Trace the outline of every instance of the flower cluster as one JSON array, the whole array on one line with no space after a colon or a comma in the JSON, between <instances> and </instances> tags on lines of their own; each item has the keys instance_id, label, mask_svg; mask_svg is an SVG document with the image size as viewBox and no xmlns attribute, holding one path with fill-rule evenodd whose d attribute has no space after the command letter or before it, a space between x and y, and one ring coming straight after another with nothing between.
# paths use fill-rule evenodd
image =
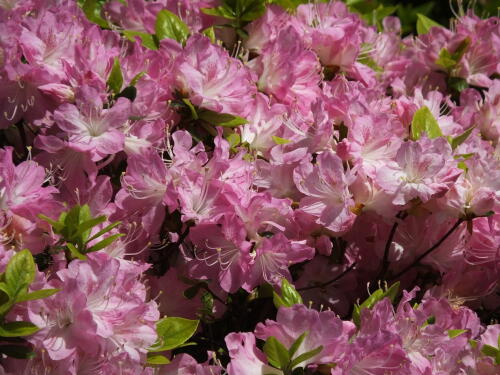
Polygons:
<instances>
[{"instance_id":1,"label":"flower cluster","mask_svg":"<svg viewBox=\"0 0 500 375\"><path fill-rule=\"evenodd\" d=\"M382 7L369 18L340 1L188 0L129 1L0 0L0 230L0 290L0 373L11 374L294 374L496 374L500 363L498 312L500 308L500 18L480 18L470 11L458 15L449 29L418 13L417 34L404 35L400 20ZM24 282L9 262L24 249L30 250L39 269L31 281ZM19 282L25 294L12 291L4 279ZM18 327L28 322L37 329L27 332ZM375 285L393 285L375 291Z\"/></svg>"}]
</instances>

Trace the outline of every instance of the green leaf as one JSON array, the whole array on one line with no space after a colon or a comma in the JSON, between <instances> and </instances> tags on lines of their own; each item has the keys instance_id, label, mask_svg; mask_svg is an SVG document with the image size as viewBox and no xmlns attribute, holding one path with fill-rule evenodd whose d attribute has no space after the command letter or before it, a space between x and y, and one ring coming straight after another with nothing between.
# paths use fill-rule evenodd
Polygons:
<instances>
[{"instance_id":1,"label":"green leaf","mask_svg":"<svg viewBox=\"0 0 500 375\"><path fill-rule=\"evenodd\" d=\"M226 138L231 148L233 149L238 146L241 142L241 138L239 134L237 133L230 133Z\"/></svg>"},{"instance_id":2,"label":"green leaf","mask_svg":"<svg viewBox=\"0 0 500 375\"><path fill-rule=\"evenodd\" d=\"M183 98L182 101L189 109L193 118L193 119L197 120L199 118L196 109L190 101L189 99L185 98Z\"/></svg>"},{"instance_id":3,"label":"green leaf","mask_svg":"<svg viewBox=\"0 0 500 375\"><path fill-rule=\"evenodd\" d=\"M384 297L388 297L391 301L393 304L398 294L400 285L400 282L398 281L390 286L385 292L384 295Z\"/></svg>"},{"instance_id":4,"label":"green leaf","mask_svg":"<svg viewBox=\"0 0 500 375\"><path fill-rule=\"evenodd\" d=\"M90 230L94 227L106 221L106 217L104 216L98 216L100 217L93 218L85 221L79 224L78 230L76 236L81 238L82 242L86 242L90 234Z\"/></svg>"},{"instance_id":5,"label":"green leaf","mask_svg":"<svg viewBox=\"0 0 500 375\"><path fill-rule=\"evenodd\" d=\"M279 295L275 292L273 292L273 301L277 309L278 308L283 306L290 307L296 304L301 304L303 303L302 299L300 295L296 290L293 285L292 285L283 277L281 287L281 295Z\"/></svg>"},{"instance_id":6,"label":"green leaf","mask_svg":"<svg viewBox=\"0 0 500 375\"><path fill-rule=\"evenodd\" d=\"M361 314L362 310L367 309L371 309L377 303L383 299L388 297L393 303L399 291L400 282L398 281L385 290L381 288L372 293L361 305L354 305L354 308L352 316L353 321L358 327L361 322Z\"/></svg>"},{"instance_id":7,"label":"green leaf","mask_svg":"<svg viewBox=\"0 0 500 375\"><path fill-rule=\"evenodd\" d=\"M245 21L249 22L254 20L260 17L265 11L265 6L264 1L260 0L237 0L238 9L239 17L242 21Z\"/></svg>"},{"instance_id":8,"label":"green leaf","mask_svg":"<svg viewBox=\"0 0 500 375\"><path fill-rule=\"evenodd\" d=\"M138 82L146 73L147 72L143 71L134 76L130 82L130 86L135 86Z\"/></svg>"},{"instance_id":9,"label":"green leaf","mask_svg":"<svg viewBox=\"0 0 500 375\"><path fill-rule=\"evenodd\" d=\"M411 139L415 141L421 137L421 132L426 132L429 138L436 138L442 136L441 130L437 121L432 114L428 107L424 106L416 111L413 117L411 127Z\"/></svg>"},{"instance_id":10,"label":"green leaf","mask_svg":"<svg viewBox=\"0 0 500 375\"><path fill-rule=\"evenodd\" d=\"M49 297L60 291L60 289L42 289L29 293L25 294L18 298L16 302L23 302L32 300L41 299L48 297Z\"/></svg>"},{"instance_id":11,"label":"green leaf","mask_svg":"<svg viewBox=\"0 0 500 375\"><path fill-rule=\"evenodd\" d=\"M112 243L117 239L125 235L121 233L119 233L107 237L101 241L97 243L91 247L85 250L86 253L94 252L103 249L108 246Z\"/></svg>"},{"instance_id":12,"label":"green leaf","mask_svg":"<svg viewBox=\"0 0 500 375\"><path fill-rule=\"evenodd\" d=\"M101 4L96 0L86 0L83 4L82 9L87 18L92 22L95 23L103 28L109 28L108 22L102 18L101 13Z\"/></svg>"},{"instance_id":13,"label":"green leaf","mask_svg":"<svg viewBox=\"0 0 500 375\"><path fill-rule=\"evenodd\" d=\"M495 358L498 354L499 353L499 349L487 344L486 344L482 346L481 351L484 355L488 356L493 357Z\"/></svg>"},{"instance_id":14,"label":"green leaf","mask_svg":"<svg viewBox=\"0 0 500 375\"><path fill-rule=\"evenodd\" d=\"M360 317L361 313L361 309L358 304L354 304L352 316L352 319L355 324L355 325L359 327L361 322Z\"/></svg>"},{"instance_id":15,"label":"green leaf","mask_svg":"<svg viewBox=\"0 0 500 375\"><path fill-rule=\"evenodd\" d=\"M302 4L306 4L309 3L309 0L270 0L269 2L280 6L286 10L291 11L295 11L298 6ZM366 0L348 0L346 1L347 5L351 5L348 3L362 2L366 2ZM326 2L326 0L322 0L322 2Z\"/></svg>"},{"instance_id":16,"label":"green leaf","mask_svg":"<svg viewBox=\"0 0 500 375\"><path fill-rule=\"evenodd\" d=\"M162 365L169 364L170 362L170 360L166 357L162 355L158 354L151 353L147 353L147 362L145 362L149 365Z\"/></svg>"},{"instance_id":17,"label":"green leaf","mask_svg":"<svg viewBox=\"0 0 500 375\"><path fill-rule=\"evenodd\" d=\"M229 114L221 113L214 112L209 110L204 110L199 113L199 118L207 122L212 125L216 126L231 127L236 127L243 124L247 124L247 120L241 117Z\"/></svg>"},{"instance_id":18,"label":"green leaf","mask_svg":"<svg viewBox=\"0 0 500 375\"><path fill-rule=\"evenodd\" d=\"M423 328L429 325L435 324L436 320L435 316L431 315L433 316L431 316L423 323L421 328Z\"/></svg>"},{"instance_id":19,"label":"green leaf","mask_svg":"<svg viewBox=\"0 0 500 375\"><path fill-rule=\"evenodd\" d=\"M112 69L108 78L107 84L110 89L116 94L120 93L123 83L123 76L120 64L119 59L115 57Z\"/></svg>"},{"instance_id":20,"label":"green leaf","mask_svg":"<svg viewBox=\"0 0 500 375\"><path fill-rule=\"evenodd\" d=\"M153 35L147 33L131 30L123 30L123 35L129 40L135 43L136 37L140 38L143 46L149 49L156 50L158 49L158 46Z\"/></svg>"},{"instance_id":21,"label":"green leaf","mask_svg":"<svg viewBox=\"0 0 500 375\"><path fill-rule=\"evenodd\" d=\"M4 282L0 282L0 318L2 318L11 308L15 303L16 301L10 297L9 293L10 293L7 286Z\"/></svg>"},{"instance_id":22,"label":"green leaf","mask_svg":"<svg viewBox=\"0 0 500 375\"><path fill-rule=\"evenodd\" d=\"M72 243L68 242L66 245L66 246L73 258L82 260L86 260L88 258L78 250Z\"/></svg>"},{"instance_id":23,"label":"green leaf","mask_svg":"<svg viewBox=\"0 0 500 375\"><path fill-rule=\"evenodd\" d=\"M14 255L10 260L6 268L5 275L5 286L12 300L16 300L20 295L25 294L29 285L34 281L36 270L36 266L32 255L29 250L25 249Z\"/></svg>"},{"instance_id":24,"label":"green leaf","mask_svg":"<svg viewBox=\"0 0 500 375\"><path fill-rule=\"evenodd\" d=\"M467 80L463 78L459 77L448 77L447 82L448 87L452 90L453 90L459 93L469 87Z\"/></svg>"},{"instance_id":25,"label":"green leaf","mask_svg":"<svg viewBox=\"0 0 500 375\"><path fill-rule=\"evenodd\" d=\"M368 24L373 25L377 27L379 31L383 31L383 29L381 21L386 17L390 15L395 12L399 8L396 6L384 6L383 4L379 4L375 9L370 9L365 11L361 11L362 17Z\"/></svg>"},{"instance_id":26,"label":"green leaf","mask_svg":"<svg viewBox=\"0 0 500 375\"><path fill-rule=\"evenodd\" d=\"M21 337L31 335L37 332L39 329L37 326L30 322L18 321L4 323L0 325L0 337Z\"/></svg>"},{"instance_id":27,"label":"green leaf","mask_svg":"<svg viewBox=\"0 0 500 375\"><path fill-rule=\"evenodd\" d=\"M308 352L302 354L292 360L291 365L290 367L293 368L299 364L311 358L312 358L321 352L324 346L320 346Z\"/></svg>"},{"instance_id":28,"label":"green leaf","mask_svg":"<svg viewBox=\"0 0 500 375\"><path fill-rule=\"evenodd\" d=\"M215 30L213 26L209 27L202 31L202 34L206 36L210 39L211 43L214 43L215 45L216 41Z\"/></svg>"},{"instance_id":29,"label":"green leaf","mask_svg":"<svg viewBox=\"0 0 500 375\"><path fill-rule=\"evenodd\" d=\"M303 342L305 338L308 334L309 332L307 331L303 333L293 342L288 351L289 353L290 358L293 358L294 355L300 346Z\"/></svg>"},{"instance_id":30,"label":"green leaf","mask_svg":"<svg viewBox=\"0 0 500 375\"><path fill-rule=\"evenodd\" d=\"M156 326L159 339L153 346L149 348L149 352L157 352L174 349L185 343L196 331L200 320L191 320L178 317L166 317L158 321Z\"/></svg>"},{"instance_id":31,"label":"green leaf","mask_svg":"<svg viewBox=\"0 0 500 375\"><path fill-rule=\"evenodd\" d=\"M158 13L155 26L155 30L158 40L162 40L166 38L174 39L175 40L182 44L186 41L188 37L190 32L188 27L178 16L171 12L165 9L163 9Z\"/></svg>"},{"instance_id":32,"label":"green leaf","mask_svg":"<svg viewBox=\"0 0 500 375\"><path fill-rule=\"evenodd\" d=\"M220 17L221 17L232 20L236 19L236 15L231 11L231 9L225 6L218 6L220 7L212 8L201 8L202 13L209 15Z\"/></svg>"},{"instance_id":33,"label":"green leaf","mask_svg":"<svg viewBox=\"0 0 500 375\"><path fill-rule=\"evenodd\" d=\"M107 226L101 230L99 231L87 240L86 239L86 243L90 242L105 234L110 231L116 227L121 224L121 221L117 221Z\"/></svg>"},{"instance_id":34,"label":"green leaf","mask_svg":"<svg viewBox=\"0 0 500 375\"><path fill-rule=\"evenodd\" d=\"M60 233L60 232L64 227L64 223L62 223L58 221L56 221L42 214L39 214L38 217L43 220L49 223L53 228L56 233Z\"/></svg>"},{"instance_id":35,"label":"green leaf","mask_svg":"<svg viewBox=\"0 0 500 375\"><path fill-rule=\"evenodd\" d=\"M416 25L418 35L420 35L428 33L431 28L434 27L442 27L440 24L420 13L417 13L417 27Z\"/></svg>"},{"instance_id":36,"label":"green leaf","mask_svg":"<svg viewBox=\"0 0 500 375\"><path fill-rule=\"evenodd\" d=\"M88 210L88 206L84 205L85 206L74 205L67 213L64 218L64 227L61 233L66 241L74 242L78 241L77 235L79 226L82 221L92 218Z\"/></svg>"},{"instance_id":37,"label":"green leaf","mask_svg":"<svg viewBox=\"0 0 500 375\"><path fill-rule=\"evenodd\" d=\"M452 330L448 330L448 335L450 338L454 338L457 337L462 334L468 331L466 330L468 329L450 329Z\"/></svg>"},{"instance_id":38,"label":"green leaf","mask_svg":"<svg viewBox=\"0 0 500 375\"><path fill-rule=\"evenodd\" d=\"M466 52L471 43L471 39L470 37L466 37L465 39L461 41L461 42L452 55L452 58L458 63Z\"/></svg>"},{"instance_id":39,"label":"green leaf","mask_svg":"<svg viewBox=\"0 0 500 375\"><path fill-rule=\"evenodd\" d=\"M280 369L284 369L288 366L290 361L290 357L288 351L284 345L275 338L276 337L270 336L266 341L263 347L263 350L266 355L268 360L271 365Z\"/></svg>"},{"instance_id":40,"label":"green leaf","mask_svg":"<svg viewBox=\"0 0 500 375\"><path fill-rule=\"evenodd\" d=\"M35 354L30 347L22 345L0 345L0 353L2 353L8 356L9 357L20 359L31 359L35 357Z\"/></svg>"},{"instance_id":41,"label":"green leaf","mask_svg":"<svg viewBox=\"0 0 500 375\"><path fill-rule=\"evenodd\" d=\"M451 139L451 145L453 150L457 148L459 146L470 136L472 132L475 127L473 126L464 131L465 132L460 135L455 137Z\"/></svg>"},{"instance_id":42,"label":"green leaf","mask_svg":"<svg viewBox=\"0 0 500 375\"><path fill-rule=\"evenodd\" d=\"M439 53L438 58L435 63L439 66L443 68L444 70L449 71L456 66L457 62L446 48L442 48Z\"/></svg>"},{"instance_id":43,"label":"green leaf","mask_svg":"<svg viewBox=\"0 0 500 375\"><path fill-rule=\"evenodd\" d=\"M445 71L450 72L455 68L467 50L472 40L468 37L461 42L453 53L450 53L446 48L442 48L439 53L438 59L436 60L436 64L442 67Z\"/></svg>"},{"instance_id":44,"label":"green leaf","mask_svg":"<svg viewBox=\"0 0 500 375\"><path fill-rule=\"evenodd\" d=\"M286 144L291 142L290 140L283 138L275 136L272 136L273 141L277 144L279 145L282 144Z\"/></svg>"}]
</instances>

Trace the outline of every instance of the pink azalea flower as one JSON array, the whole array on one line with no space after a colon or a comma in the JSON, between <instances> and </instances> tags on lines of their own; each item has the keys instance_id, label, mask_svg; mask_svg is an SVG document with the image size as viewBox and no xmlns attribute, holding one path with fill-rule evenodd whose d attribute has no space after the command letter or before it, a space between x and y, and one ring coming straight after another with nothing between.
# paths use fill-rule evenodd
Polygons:
<instances>
[{"instance_id":1,"label":"pink azalea flower","mask_svg":"<svg viewBox=\"0 0 500 375\"><path fill-rule=\"evenodd\" d=\"M385 116L376 117L374 116L361 116L354 118L348 129L348 134L346 138L339 143L337 152L341 155L343 159L349 158L354 164L360 166L364 173L373 178L376 174L376 170L389 162L396 154L402 142L400 137L396 132L396 124Z\"/></svg>"},{"instance_id":2,"label":"pink azalea flower","mask_svg":"<svg viewBox=\"0 0 500 375\"><path fill-rule=\"evenodd\" d=\"M294 305L293 307L287 308L283 307L278 310L276 321L267 320L264 324L260 323L256 326L255 333L257 338L264 340L272 336L274 337L288 348L304 333L306 333L305 338L292 359L315 349L320 346L324 347L319 353L298 365L302 367L312 364L331 363L338 363L342 358L347 349L349 337L354 333L355 327L353 323L349 322L343 322L332 311L324 311L320 312L310 309L303 305Z\"/></svg>"},{"instance_id":3,"label":"pink azalea flower","mask_svg":"<svg viewBox=\"0 0 500 375\"><path fill-rule=\"evenodd\" d=\"M250 271L243 285L244 290L250 291L265 281L274 285L279 285L281 279L284 278L290 280L291 276L288 267L293 264L302 262L311 259L314 255L314 249L309 246L303 241L292 241L287 238L281 233L277 233L270 238L264 238L260 239L253 250L250 254L253 259Z\"/></svg>"},{"instance_id":4,"label":"pink azalea flower","mask_svg":"<svg viewBox=\"0 0 500 375\"><path fill-rule=\"evenodd\" d=\"M207 37L200 35L193 35L187 42L183 52L176 64L177 85L182 94L187 95L194 105L218 112L228 113L244 117L248 115L252 109L253 97L257 91L252 76L248 69L238 60L233 58L221 47L211 44Z\"/></svg>"},{"instance_id":5,"label":"pink azalea flower","mask_svg":"<svg viewBox=\"0 0 500 375\"><path fill-rule=\"evenodd\" d=\"M251 333L231 333L224 338L228 349L231 360L227 368L228 375L263 375L267 374L276 375L283 375L282 371L268 365L265 355L256 346L255 336Z\"/></svg>"},{"instance_id":6,"label":"pink azalea flower","mask_svg":"<svg viewBox=\"0 0 500 375\"><path fill-rule=\"evenodd\" d=\"M53 200L53 194L57 193L57 189L51 186L41 187L46 181L46 170L35 162L30 160L23 162L16 166L13 163L12 158L13 148L8 147L5 149L0 150L0 208L5 211L22 216L33 221L37 220L38 213L45 212L52 215L54 210L58 210L59 204Z\"/></svg>"},{"instance_id":7,"label":"pink azalea flower","mask_svg":"<svg viewBox=\"0 0 500 375\"><path fill-rule=\"evenodd\" d=\"M241 143L247 142L252 150L256 150L262 154L266 155L270 149L277 144L272 137L281 135L282 131L284 116L287 111L286 106L278 103L270 103L270 99L262 93L258 93L255 98L255 107L253 112L247 117L248 123L241 127Z\"/></svg>"},{"instance_id":8,"label":"pink azalea flower","mask_svg":"<svg viewBox=\"0 0 500 375\"><path fill-rule=\"evenodd\" d=\"M235 217L225 216L220 224L204 224L198 225L190 230L190 238L195 246L194 251L196 259L204 262L208 267L218 267L218 278L221 288L229 293L234 293L242 286L248 274L249 269L249 265L251 261L250 251L252 244L245 240L246 234L246 230L238 221Z\"/></svg>"},{"instance_id":9,"label":"pink azalea flower","mask_svg":"<svg viewBox=\"0 0 500 375\"><path fill-rule=\"evenodd\" d=\"M110 109L102 109L103 104L95 91L89 88L82 93L83 97L81 101L78 101L78 107L72 104L64 104L57 109L54 113L54 118L59 128L69 135L69 143L75 150L91 152L93 161L99 161L108 155L116 153L123 150L124 146L124 135L120 128L127 122L130 112L130 100L120 97Z\"/></svg>"},{"instance_id":10,"label":"pink azalea flower","mask_svg":"<svg viewBox=\"0 0 500 375\"><path fill-rule=\"evenodd\" d=\"M383 190L394 196L393 205L405 205L414 199L419 198L422 202L426 202L432 198L443 196L460 175L461 171L452 165L455 163L451 156L451 149L448 142L443 137L430 140L423 138L416 142L409 141L402 144L398 151L394 162L381 167L377 173L376 180Z\"/></svg>"},{"instance_id":11,"label":"pink azalea flower","mask_svg":"<svg viewBox=\"0 0 500 375\"><path fill-rule=\"evenodd\" d=\"M310 47L315 51L323 65L349 68L355 61L360 49L361 41L360 29L361 23L359 18L355 15L347 11L347 7L339 1L335 1L327 4L321 3L300 5L297 10L297 18L304 24L305 32L304 37Z\"/></svg>"},{"instance_id":12,"label":"pink azalea flower","mask_svg":"<svg viewBox=\"0 0 500 375\"><path fill-rule=\"evenodd\" d=\"M478 218L473 221L473 231L465 249L465 259L471 264L477 265L490 263L498 269L500 273L500 248L498 245L500 241L500 215L496 214L489 218Z\"/></svg>"},{"instance_id":13,"label":"pink azalea flower","mask_svg":"<svg viewBox=\"0 0 500 375\"><path fill-rule=\"evenodd\" d=\"M249 66L258 74L259 78L257 84L259 89L272 96L282 103L295 106L303 113L307 113L311 104L319 94L320 65L314 53L306 49L302 42L300 41L300 37L293 27L289 27L280 32L275 40L267 45L260 56L249 62Z\"/></svg>"},{"instance_id":14,"label":"pink azalea flower","mask_svg":"<svg viewBox=\"0 0 500 375\"><path fill-rule=\"evenodd\" d=\"M73 62L76 43L84 31L87 25L87 21L80 12L76 12L74 7L67 6L61 7L52 7L48 9L43 9L37 17L28 17L24 19L24 23L22 31L19 37L19 45L24 57L31 66L39 66L61 79L65 79L62 63L63 58L66 62Z\"/></svg>"},{"instance_id":15,"label":"pink azalea flower","mask_svg":"<svg viewBox=\"0 0 500 375\"><path fill-rule=\"evenodd\" d=\"M445 207L453 213L466 217L472 215L484 215L490 211L496 211L500 202L500 169L494 167L497 162L491 158L481 158L476 156L471 159L466 161L467 169L457 180L453 185L450 191L442 200Z\"/></svg>"},{"instance_id":16,"label":"pink azalea flower","mask_svg":"<svg viewBox=\"0 0 500 375\"><path fill-rule=\"evenodd\" d=\"M263 16L255 20L247 26L247 30L250 36L245 40L245 47L255 52L261 54L268 43L276 39L280 31L290 25L294 26L295 30L300 33L301 29L301 26L299 22L282 8L273 4L266 7L266 11Z\"/></svg>"},{"instance_id":17,"label":"pink azalea flower","mask_svg":"<svg viewBox=\"0 0 500 375\"><path fill-rule=\"evenodd\" d=\"M304 162L294 170L294 180L298 189L306 196L300 200L300 209L305 212L317 218L316 222L324 226L328 229L334 232L342 232L348 230L356 217L349 208L353 206L351 195L348 189L348 182L349 178L344 171L341 159L331 151L327 151L318 156L316 165L314 166L309 162Z\"/></svg>"},{"instance_id":18,"label":"pink azalea flower","mask_svg":"<svg viewBox=\"0 0 500 375\"><path fill-rule=\"evenodd\" d=\"M160 373L162 375L220 375L222 372L222 368L217 365L212 365L208 363L197 363L196 360L187 354L178 354L170 363L164 367Z\"/></svg>"},{"instance_id":19,"label":"pink azalea flower","mask_svg":"<svg viewBox=\"0 0 500 375\"><path fill-rule=\"evenodd\" d=\"M154 343L156 339L155 323L159 317L157 307L154 302L145 303L146 293L144 285L138 281L138 276L147 268L138 264L114 259L103 253L89 254L88 261L75 260L65 269L57 272L58 280L52 281L53 287L58 287L63 290L50 298L30 302L28 309L30 320L43 329L31 339L36 348L47 351L51 360L62 360L80 351L94 355L100 352L112 353L119 349L125 353L132 361L139 362L146 352L146 348Z\"/></svg>"}]
</instances>

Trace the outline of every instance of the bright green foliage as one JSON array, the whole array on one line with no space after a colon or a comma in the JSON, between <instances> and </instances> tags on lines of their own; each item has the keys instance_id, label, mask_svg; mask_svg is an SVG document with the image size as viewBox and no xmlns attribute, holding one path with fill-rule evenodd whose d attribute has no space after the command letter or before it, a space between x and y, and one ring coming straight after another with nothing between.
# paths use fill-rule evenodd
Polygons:
<instances>
[{"instance_id":1,"label":"bright green foliage","mask_svg":"<svg viewBox=\"0 0 500 375\"><path fill-rule=\"evenodd\" d=\"M116 94L120 93L122 85L123 85L123 76L119 60L120 59L116 58L114 60L113 66L108 79L107 84L111 91Z\"/></svg>"},{"instance_id":2,"label":"bright green foliage","mask_svg":"<svg viewBox=\"0 0 500 375\"><path fill-rule=\"evenodd\" d=\"M273 141L277 144L279 145L282 144L286 144L291 142L290 140L276 136L272 136Z\"/></svg>"},{"instance_id":3,"label":"bright green foliage","mask_svg":"<svg viewBox=\"0 0 500 375\"><path fill-rule=\"evenodd\" d=\"M299 365L320 353L324 348L320 346L310 351L301 354L294 358L296 352L303 342L308 333L307 330L297 338L288 350L279 340L272 336L267 339L264 345L263 350L270 364L275 367L283 371L284 375L291 375L295 373L294 369Z\"/></svg>"},{"instance_id":4,"label":"bright green foliage","mask_svg":"<svg viewBox=\"0 0 500 375\"><path fill-rule=\"evenodd\" d=\"M147 33L131 30L125 30L122 32L124 37L133 42L136 40L136 36L140 38L144 47L149 49L156 50L158 49L158 43L155 36Z\"/></svg>"},{"instance_id":5,"label":"bright green foliage","mask_svg":"<svg viewBox=\"0 0 500 375\"><path fill-rule=\"evenodd\" d=\"M452 138L450 142L453 150L455 149L465 141L471 134L474 129L474 125L473 127L469 128L462 133L462 134Z\"/></svg>"},{"instance_id":6,"label":"bright green foliage","mask_svg":"<svg viewBox=\"0 0 500 375\"><path fill-rule=\"evenodd\" d=\"M491 357L493 357L496 365L500 365L500 349L499 349L487 344L486 344L481 348L481 352L485 355ZM500 342L500 338L499 336L499 340Z\"/></svg>"},{"instance_id":7,"label":"bright green foliage","mask_svg":"<svg viewBox=\"0 0 500 375\"><path fill-rule=\"evenodd\" d=\"M174 349L184 345L189 338L196 332L199 322L198 320L193 320L177 317L166 317L157 322L157 328L158 340L154 345L150 347L148 351L152 353L165 351Z\"/></svg>"},{"instance_id":8,"label":"bright green foliage","mask_svg":"<svg viewBox=\"0 0 500 375\"><path fill-rule=\"evenodd\" d=\"M164 355L153 353L147 353L147 358L146 363L149 365L164 365L170 363L170 360L166 357Z\"/></svg>"},{"instance_id":9,"label":"bright green foliage","mask_svg":"<svg viewBox=\"0 0 500 375\"><path fill-rule=\"evenodd\" d=\"M430 139L439 137L443 135L440 128L438 123L431 112L428 107L424 106L415 112L412 120L411 129L411 139L415 141L419 139L424 131Z\"/></svg>"},{"instance_id":10,"label":"bright green foliage","mask_svg":"<svg viewBox=\"0 0 500 375\"><path fill-rule=\"evenodd\" d=\"M454 70L466 52L471 42L471 38L467 37L459 44L454 53L450 53L446 48L441 48L437 61L436 59L436 64L443 68L445 71L450 72Z\"/></svg>"},{"instance_id":11,"label":"bright green foliage","mask_svg":"<svg viewBox=\"0 0 500 375\"><path fill-rule=\"evenodd\" d=\"M229 114L224 113L220 113L208 110L203 110L198 113L199 118L207 122L211 125L216 126L228 127L230 128L237 127L244 124L248 122L245 118Z\"/></svg>"},{"instance_id":12,"label":"bright green foliage","mask_svg":"<svg viewBox=\"0 0 500 375\"><path fill-rule=\"evenodd\" d=\"M212 27L206 28L206 29L201 32L210 39L211 43L216 43L215 29L214 26L210 26Z\"/></svg>"},{"instance_id":13,"label":"bright green foliage","mask_svg":"<svg viewBox=\"0 0 500 375\"><path fill-rule=\"evenodd\" d=\"M468 331L465 329L450 329L452 330L448 330L448 336L451 338L455 338Z\"/></svg>"},{"instance_id":14,"label":"bright green foliage","mask_svg":"<svg viewBox=\"0 0 500 375\"><path fill-rule=\"evenodd\" d=\"M265 353L270 364L275 367L281 369L285 369L290 362L290 356L287 348L273 336L270 336L266 341L263 348L264 352Z\"/></svg>"},{"instance_id":15,"label":"bright green foliage","mask_svg":"<svg viewBox=\"0 0 500 375\"><path fill-rule=\"evenodd\" d=\"M202 8L202 11L206 14L214 16L222 17L228 20L228 23L223 26L227 26L232 27L240 38L246 38L247 34L243 27L248 23L260 17L265 12L266 0L222 0L220 6L213 8Z\"/></svg>"},{"instance_id":16,"label":"bright green foliage","mask_svg":"<svg viewBox=\"0 0 500 375\"><path fill-rule=\"evenodd\" d=\"M420 35L428 33L432 27L441 27L443 26L422 14L418 13L417 16L417 27L416 25L418 35Z\"/></svg>"},{"instance_id":17,"label":"bright green foliage","mask_svg":"<svg viewBox=\"0 0 500 375\"><path fill-rule=\"evenodd\" d=\"M104 28L109 28L109 24L101 15L101 10L103 3L102 1L94 0L85 0L81 6L83 11L88 19L92 22Z\"/></svg>"},{"instance_id":18,"label":"bright green foliage","mask_svg":"<svg viewBox=\"0 0 500 375\"><path fill-rule=\"evenodd\" d=\"M303 303L302 299L300 295L294 287L294 286L290 284L287 280L283 278L281 286L281 295L273 291L273 299L274 305L278 308L283 306L286 307L290 307L296 304L301 304Z\"/></svg>"},{"instance_id":19,"label":"bright green foliage","mask_svg":"<svg viewBox=\"0 0 500 375\"><path fill-rule=\"evenodd\" d=\"M48 297L58 292L58 289L47 289L29 292L29 286L34 281L36 272L36 266L32 255L30 251L25 249L12 256L4 272L0 274L0 341L11 341L15 338L15 344L0 344L0 353L9 356L16 358L31 358L33 354L23 337L31 335L37 332L39 328L31 322L19 321L6 322L5 317L14 306L17 303Z\"/></svg>"},{"instance_id":20,"label":"bright green foliage","mask_svg":"<svg viewBox=\"0 0 500 375\"><path fill-rule=\"evenodd\" d=\"M208 124L212 126L220 126L228 128L234 128L247 123L248 122L244 117L236 116L231 114L215 112L210 110L198 108L193 105L190 100L186 98L182 98L179 104L184 107L191 117L192 120L201 120Z\"/></svg>"},{"instance_id":21,"label":"bright green foliage","mask_svg":"<svg viewBox=\"0 0 500 375\"><path fill-rule=\"evenodd\" d=\"M121 222L115 222L108 225L91 236L92 228L106 221L106 216L92 217L89 206L85 205L82 206L76 205L67 212L63 212L57 221L40 214L39 217L51 224L55 233L61 236L65 244L64 248L67 252L67 256L71 259L77 258L83 260L87 259L85 254L103 249L108 246L118 238L124 235L119 233L111 235L90 246L90 242L99 238L121 224Z\"/></svg>"},{"instance_id":22,"label":"bright green foliage","mask_svg":"<svg viewBox=\"0 0 500 375\"><path fill-rule=\"evenodd\" d=\"M388 288L384 290L384 288L379 288L366 299L361 305L355 304L352 316L353 321L359 328L361 321L361 311L364 309L371 309L378 302L387 297L393 302L398 294L400 282L396 282Z\"/></svg>"},{"instance_id":23,"label":"bright green foliage","mask_svg":"<svg viewBox=\"0 0 500 375\"><path fill-rule=\"evenodd\" d=\"M264 13L266 0L222 0L222 5L215 8L205 8L202 10L205 14L223 17L230 20L234 20L238 22L245 21L250 22L260 17Z\"/></svg>"},{"instance_id":24,"label":"bright green foliage","mask_svg":"<svg viewBox=\"0 0 500 375\"><path fill-rule=\"evenodd\" d=\"M188 26L175 14L165 9L159 12L156 19L155 28L156 36L159 41L166 38L174 39L180 43L185 43L190 33Z\"/></svg>"}]
</instances>

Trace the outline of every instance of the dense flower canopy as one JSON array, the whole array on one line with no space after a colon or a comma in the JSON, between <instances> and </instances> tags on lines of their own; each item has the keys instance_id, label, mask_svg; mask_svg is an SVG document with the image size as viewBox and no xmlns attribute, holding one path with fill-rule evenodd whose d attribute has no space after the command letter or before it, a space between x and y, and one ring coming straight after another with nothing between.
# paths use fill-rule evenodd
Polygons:
<instances>
[{"instance_id":1,"label":"dense flower canopy","mask_svg":"<svg viewBox=\"0 0 500 375\"><path fill-rule=\"evenodd\" d=\"M389 375L499 374L500 359L500 17L479 18L472 10L459 9L448 29L416 10L387 6L385 1L211 0L0 0L0 374L287 375ZM416 32L408 32L403 10L416 24Z\"/></svg>"}]
</instances>

